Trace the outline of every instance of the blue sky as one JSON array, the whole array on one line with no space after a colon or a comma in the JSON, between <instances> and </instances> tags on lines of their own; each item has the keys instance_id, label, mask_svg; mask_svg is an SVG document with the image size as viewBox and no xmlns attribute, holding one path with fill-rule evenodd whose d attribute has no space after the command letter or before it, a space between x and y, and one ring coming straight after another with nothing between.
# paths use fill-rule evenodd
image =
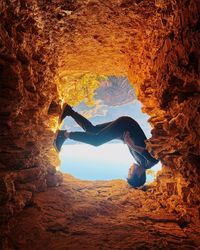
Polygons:
<instances>
[{"instance_id":1,"label":"blue sky","mask_svg":"<svg viewBox=\"0 0 200 250\"><path fill-rule=\"evenodd\" d=\"M134 161L134 159L130 153L127 146L119 140L115 140L103 145L96 147L90 145L77 142L67 139L60 154L61 164L61 171L69 173L80 179L95 180L122 179L126 179L129 168ZM151 136L151 129L150 125L147 121L149 117L145 114L141 112L141 103L137 100L133 89L126 78L117 78L111 77L108 83L103 83L101 87L96 91L95 100L95 105L92 107L87 107L83 102L73 109L78 112L79 112L90 120L94 125L114 120L121 116L129 116L133 118L138 122L148 138ZM66 129L69 131L82 131L82 129L75 123L71 117L66 117L64 121L62 129ZM153 179L156 172L160 168L160 164L158 164L153 168L154 174L147 176L147 181L151 181Z\"/></svg>"}]
</instances>

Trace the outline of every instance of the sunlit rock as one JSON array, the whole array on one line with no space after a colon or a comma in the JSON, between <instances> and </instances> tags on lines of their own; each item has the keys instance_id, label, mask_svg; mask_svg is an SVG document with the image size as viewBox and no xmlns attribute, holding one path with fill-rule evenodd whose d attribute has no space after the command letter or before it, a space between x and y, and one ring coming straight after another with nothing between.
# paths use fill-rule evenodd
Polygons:
<instances>
[{"instance_id":1,"label":"sunlit rock","mask_svg":"<svg viewBox=\"0 0 200 250\"><path fill-rule=\"evenodd\" d=\"M133 207L129 199L137 200L136 205L141 216L138 227L146 225L148 220L155 222L158 216L149 217L150 209L148 215L144 214L146 201L156 209L160 205L179 216L178 224L174 222L174 217L168 221L171 225L157 243L156 247L162 242L162 248L171 248L169 232L172 227L177 238L181 239L183 250L190 246L195 247L192 240L198 241L197 233L191 235L191 241L186 240L186 234L179 228L186 228L190 222L194 232L199 222L200 177L199 168L199 126L200 122L199 109L200 104L199 91L199 0L179 1L123 1L78 1L66 1L62 0L48 1L0 1L0 77L1 89L0 93L1 103L0 109L1 129L0 200L1 222L8 223L1 228L3 242L0 248L5 249L21 248L30 249L26 242L31 242L31 248L34 241L27 240L35 237L40 230L53 232L60 231L66 234L71 230L75 236L85 235L85 230L81 226L75 230L63 221L64 214L59 219L59 209L74 195L80 195L82 185L77 179L72 186L58 187L62 181L62 177L58 171L59 159L52 145L58 124L58 118L64 98L72 103L80 102L86 97L73 92L73 87L81 88L81 84L74 85L72 81L64 81L62 78L67 76L74 81L87 74L102 76L128 76L130 81L136 89L136 93L143 106L143 111L151 115L150 122L153 127L152 136L147 143L148 150L163 163L163 168L154 184L148 192L152 195L150 199L145 198L140 202L140 193L130 189L131 195L124 193L123 185L116 181L113 190L123 187L111 199L117 201L100 210L92 202L92 208L83 213L81 218L90 218L98 213L108 215L107 220L114 215L109 211L122 209L121 220L113 227L109 226L109 235L123 225L123 229L118 236L129 230L127 216L132 216ZM86 189L104 196L97 204L105 204L109 198L109 186L100 187L89 183ZM31 209L35 206L42 211L47 201L45 195L54 205L55 217L49 219L54 222L50 223L47 213L38 215L35 209L31 214ZM132 249L134 241L129 234L124 237L129 240L125 246L119 237L118 249ZM74 217L68 220L79 221L79 213L89 202L86 198L81 207L74 208ZM89 94L89 104L91 104L93 92L98 85L86 83ZM43 239L47 236L42 233L40 244L36 248L41 249L47 246ZM54 240L54 249L61 249L62 234L58 241ZM106 237L98 237L104 233L105 229L98 231L97 238L106 242ZM116 239L112 238L113 245L105 244L104 248L113 249ZM14 220L18 213L17 220L27 225L20 227ZM31 230L34 223L30 223L30 219L36 221L37 226ZM30 235L23 234L26 240L20 238L22 230ZM77 249L76 243L71 243L71 249ZM44 216L44 221L40 223L36 219ZM120 197L124 195L124 201L118 203ZM12 229L16 233L14 241L12 237ZM145 245L138 241L138 249ZM90 224L92 235L95 226ZM55 205L60 198L60 208ZM64 196L63 192L68 192L70 196ZM143 230L139 237L145 236ZM95 250L98 245L93 244ZM175 242L176 247L180 241ZM113 218L118 218L116 213ZM123 206L130 202L129 206ZM78 191L74 193L73 188Z\"/></svg>"}]
</instances>

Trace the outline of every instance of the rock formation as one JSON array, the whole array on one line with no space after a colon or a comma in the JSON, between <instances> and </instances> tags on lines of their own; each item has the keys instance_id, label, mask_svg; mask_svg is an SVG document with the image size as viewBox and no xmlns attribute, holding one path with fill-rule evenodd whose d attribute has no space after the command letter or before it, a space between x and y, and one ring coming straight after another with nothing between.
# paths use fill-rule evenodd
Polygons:
<instances>
[{"instance_id":1,"label":"rock formation","mask_svg":"<svg viewBox=\"0 0 200 250\"><path fill-rule=\"evenodd\" d=\"M156 202L153 194L148 193L130 188L124 181L119 180L90 182L77 180L66 174L63 185L58 188L53 188L49 189L45 192L41 192L36 195L31 206L27 207L24 211L11 219L6 230L10 231L7 238L4 242L4 249L14 249L16 248L29 250L36 249L47 249L51 250L70 249L92 250L97 249L155 249L197 249L199 240L196 228L185 227L181 220L177 219L176 215L168 213L157 200Z\"/></svg>"},{"instance_id":2,"label":"rock formation","mask_svg":"<svg viewBox=\"0 0 200 250\"><path fill-rule=\"evenodd\" d=\"M0 97L1 101L0 112L1 125L0 204L2 232L4 232L5 224L21 211L34 204L35 195L41 191L50 192L48 188L59 186L64 178L59 171L59 159L52 146L58 118L63 100L68 101L69 97L64 93L71 83L61 81L64 77L69 76L75 79L79 76L88 73L103 75L128 76L136 90L137 96L143 104L143 111L151 116L150 121L153 127L152 138L148 140L147 145L152 154L161 160L163 167L151 192L154 199L171 212L176 213L185 225L198 223L200 215L200 206L199 135L200 116L199 111L199 52L199 12L200 8L198 0L180 1L169 0L165 1L159 0L154 1L104 0L59 0L45 1L35 0L27 1L21 0L11 1L0 1L0 80L1 88ZM4 234L2 246L6 249L20 249L20 246L12 245ZM74 92L74 99L78 98L78 92Z\"/></svg>"}]
</instances>

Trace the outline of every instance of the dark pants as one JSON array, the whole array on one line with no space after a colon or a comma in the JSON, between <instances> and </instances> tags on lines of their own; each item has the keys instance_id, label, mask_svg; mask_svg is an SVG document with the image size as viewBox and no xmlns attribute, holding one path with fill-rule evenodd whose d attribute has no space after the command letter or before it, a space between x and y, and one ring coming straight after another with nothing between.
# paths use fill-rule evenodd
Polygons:
<instances>
[{"instance_id":1,"label":"dark pants","mask_svg":"<svg viewBox=\"0 0 200 250\"><path fill-rule=\"evenodd\" d=\"M96 146L102 145L103 144L114 139L119 139L123 140L123 136L124 132L129 131L131 137L135 144L142 147L146 147L145 143L146 137L143 131L137 122L133 119L131 117L123 116L111 122L100 124L95 126L83 116L76 112L73 112L71 116L86 132L71 132L69 138L78 141L90 144ZM138 164L146 165L145 160L146 159L152 162L159 162L151 156L147 150L144 151L144 153L140 154L130 149L131 154L133 155Z\"/></svg>"},{"instance_id":2,"label":"dark pants","mask_svg":"<svg viewBox=\"0 0 200 250\"><path fill-rule=\"evenodd\" d=\"M145 147L144 139L146 141L146 137L144 133L136 121L131 118L132 117L123 116L111 122L109 122L101 124L95 126L89 121L81 115L76 112L75 112L70 116L87 132L72 132L70 133L70 137L71 139L90 144L96 146L98 146L114 139L122 139L124 132L129 131L132 138L137 145Z\"/></svg>"}]
</instances>

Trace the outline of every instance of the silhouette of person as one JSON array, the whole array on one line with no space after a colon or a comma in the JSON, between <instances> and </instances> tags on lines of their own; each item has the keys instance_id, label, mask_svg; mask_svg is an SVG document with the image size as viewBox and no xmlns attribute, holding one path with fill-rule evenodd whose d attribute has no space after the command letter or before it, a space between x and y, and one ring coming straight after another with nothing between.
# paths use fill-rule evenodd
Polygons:
<instances>
[{"instance_id":1,"label":"silhouette of person","mask_svg":"<svg viewBox=\"0 0 200 250\"><path fill-rule=\"evenodd\" d=\"M129 151L133 156L136 162L130 167L128 176L127 180L130 185L134 187L138 187L143 185L146 181L146 170L152 167L159 162L157 159L153 158L146 148L145 141L147 139L143 131L137 122L132 118L127 116L123 116L113 121L101 124L94 125L88 120L79 113L74 111L70 105L66 104L59 119L60 124L66 116L70 116L83 128L84 132L69 132L66 130L58 130L57 133L56 138L54 141L54 147L59 153L65 140L69 138L73 140L97 146L101 145L110 141L114 139L119 139L128 145Z\"/></svg>"}]
</instances>

